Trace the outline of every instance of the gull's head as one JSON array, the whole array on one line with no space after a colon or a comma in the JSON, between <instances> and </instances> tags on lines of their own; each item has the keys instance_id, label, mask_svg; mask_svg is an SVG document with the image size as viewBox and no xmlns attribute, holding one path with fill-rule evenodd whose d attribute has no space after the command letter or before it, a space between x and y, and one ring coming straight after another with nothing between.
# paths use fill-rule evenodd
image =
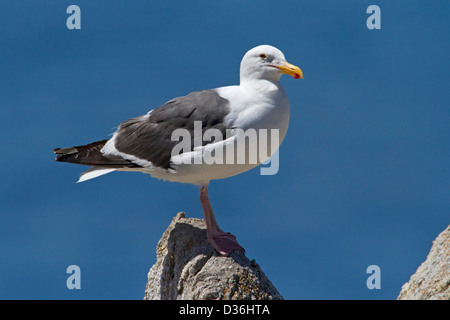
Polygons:
<instances>
[{"instance_id":1,"label":"gull's head","mask_svg":"<svg viewBox=\"0 0 450 320\"><path fill-rule=\"evenodd\" d=\"M244 56L241 62L240 73L241 82L244 80L260 80L279 81L282 74L287 74L297 79L299 78L303 78L303 73L300 68L287 62L283 53L278 49L272 46L266 45L260 45L248 51Z\"/></svg>"}]
</instances>

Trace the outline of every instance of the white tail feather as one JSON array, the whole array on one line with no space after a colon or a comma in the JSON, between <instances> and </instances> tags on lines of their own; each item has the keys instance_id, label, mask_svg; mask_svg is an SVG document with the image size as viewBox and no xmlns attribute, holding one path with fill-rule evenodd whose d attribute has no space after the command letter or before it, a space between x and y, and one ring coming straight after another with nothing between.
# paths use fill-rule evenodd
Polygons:
<instances>
[{"instance_id":1,"label":"white tail feather","mask_svg":"<svg viewBox=\"0 0 450 320\"><path fill-rule=\"evenodd\" d=\"M105 168L97 167L93 167L89 169L81 174L79 180L76 182L78 183L98 177L102 175L107 174L116 170L117 169Z\"/></svg>"}]
</instances>

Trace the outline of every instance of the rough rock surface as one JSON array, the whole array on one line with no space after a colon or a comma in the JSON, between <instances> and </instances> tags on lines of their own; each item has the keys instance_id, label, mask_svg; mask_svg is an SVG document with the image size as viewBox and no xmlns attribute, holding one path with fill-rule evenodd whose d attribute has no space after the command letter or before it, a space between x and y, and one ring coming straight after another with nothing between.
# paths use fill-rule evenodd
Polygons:
<instances>
[{"instance_id":1,"label":"rough rock surface","mask_svg":"<svg viewBox=\"0 0 450 320\"><path fill-rule=\"evenodd\" d=\"M403 285L400 293L397 299L400 300L450 300L450 224L434 241L431 249L427 257L426 261L422 263L415 273L410 279L409 282Z\"/></svg>"},{"instance_id":2,"label":"rough rock surface","mask_svg":"<svg viewBox=\"0 0 450 320\"><path fill-rule=\"evenodd\" d=\"M259 266L254 260L250 261L243 252L236 250L227 257L220 256L211 246L207 240L205 223L202 219L186 218L184 213L180 212L174 218L157 245L157 260L148 273L148 282L146 288L144 300L206 300L213 299L236 300L259 299L263 300L274 299L279 300L284 299L268 279Z\"/></svg>"}]
</instances>

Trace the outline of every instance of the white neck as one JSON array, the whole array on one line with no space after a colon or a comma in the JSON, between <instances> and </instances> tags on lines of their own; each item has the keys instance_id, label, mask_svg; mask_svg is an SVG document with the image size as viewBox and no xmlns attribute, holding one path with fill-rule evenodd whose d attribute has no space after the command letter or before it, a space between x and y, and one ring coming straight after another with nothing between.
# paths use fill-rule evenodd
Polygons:
<instances>
[{"instance_id":1,"label":"white neck","mask_svg":"<svg viewBox=\"0 0 450 320\"><path fill-rule=\"evenodd\" d=\"M243 78L241 76L240 85L240 86L246 89L247 90L270 93L275 91L282 90L284 91L279 80L279 78L277 79L267 79Z\"/></svg>"}]
</instances>

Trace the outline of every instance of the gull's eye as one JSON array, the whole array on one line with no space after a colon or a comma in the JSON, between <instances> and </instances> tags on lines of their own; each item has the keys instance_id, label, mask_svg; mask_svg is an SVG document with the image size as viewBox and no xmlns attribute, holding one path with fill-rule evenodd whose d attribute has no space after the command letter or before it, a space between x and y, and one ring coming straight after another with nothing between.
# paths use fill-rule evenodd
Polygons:
<instances>
[{"instance_id":1,"label":"gull's eye","mask_svg":"<svg viewBox=\"0 0 450 320\"><path fill-rule=\"evenodd\" d=\"M261 59L265 59L266 57L267 56L263 53L259 54L259 56Z\"/></svg>"}]
</instances>

